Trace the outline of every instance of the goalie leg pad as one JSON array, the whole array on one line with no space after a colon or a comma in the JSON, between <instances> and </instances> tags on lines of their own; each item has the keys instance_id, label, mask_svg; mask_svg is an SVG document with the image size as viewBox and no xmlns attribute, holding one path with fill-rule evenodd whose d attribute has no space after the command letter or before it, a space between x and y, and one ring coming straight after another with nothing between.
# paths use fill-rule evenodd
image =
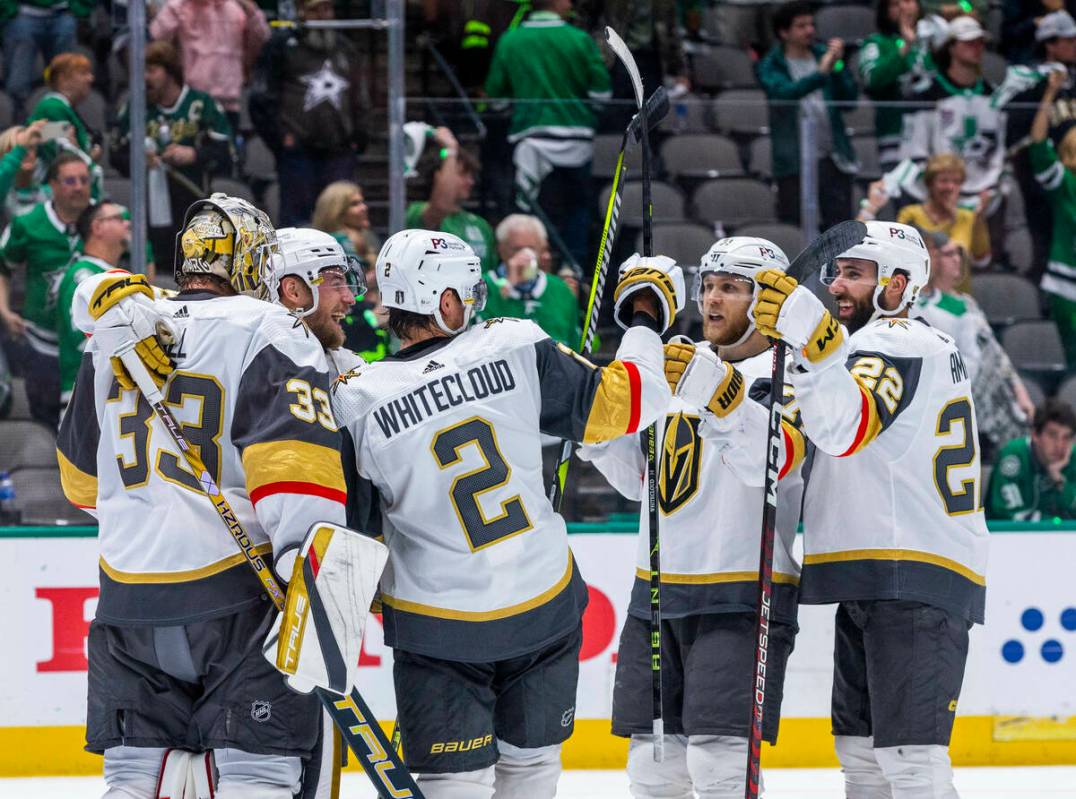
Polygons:
<instances>
[{"instance_id":1,"label":"goalie leg pad","mask_svg":"<svg viewBox=\"0 0 1076 799\"><path fill-rule=\"evenodd\" d=\"M116 746L104 750L104 777L108 790L104 795L109 799L154 799L161 771L162 763L166 750L158 747L146 747Z\"/></svg>"},{"instance_id":2,"label":"goalie leg pad","mask_svg":"<svg viewBox=\"0 0 1076 799\"><path fill-rule=\"evenodd\" d=\"M195 752L178 749L169 749L164 752L156 793L156 799L214 799L215 793L214 766L211 752Z\"/></svg>"},{"instance_id":3,"label":"goalie leg pad","mask_svg":"<svg viewBox=\"0 0 1076 799\"><path fill-rule=\"evenodd\" d=\"M556 787L561 771L560 744L534 748L520 748L499 739L497 743L500 757L495 767L495 787L497 799L552 799L556 794Z\"/></svg>"},{"instance_id":4,"label":"goalie leg pad","mask_svg":"<svg viewBox=\"0 0 1076 799\"><path fill-rule=\"evenodd\" d=\"M358 662L365 625L387 557L387 549L383 544L356 531L326 522L318 522L310 528L293 567L284 610L275 623L263 650L293 689L306 694L319 686L342 695L349 693L357 678Z\"/></svg>"},{"instance_id":5,"label":"goalie leg pad","mask_svg":"<svg viewBox=\"0 0 1076 799\"><path fill-rule=\"evenodd\" d=\"M631 795L639 799L691 799L695 796L688 770L686 757L687 737L680 735L665 735L664 761L657 763L654 759L654 736L638 734L631 737L627 766Z\"/></svg>"},{"instance_id":6,"label":"goalie leg pad","mask_svg":"<svg viewBox=\"0 0 1076 799\"><path fill-rule=\"evenodd\" d=\"M958 795L953 784L953 774L947 747L939 745L902 745L901 746L875 748L875 757L890 786L894 799L957 799Z\"/></svg>"},{"instance_id":7,"label":"goalie leg pad","mask_svg":"<svg viewBox=\"0 0 1076 799\"><path fill-rule=\"evenodd\" d=\"M845 777L845 790L847 799L894 799L889 783L876 758L872 737L858 736L839 736L835 737L835 750Z\"/></svg>"}]
</instances>

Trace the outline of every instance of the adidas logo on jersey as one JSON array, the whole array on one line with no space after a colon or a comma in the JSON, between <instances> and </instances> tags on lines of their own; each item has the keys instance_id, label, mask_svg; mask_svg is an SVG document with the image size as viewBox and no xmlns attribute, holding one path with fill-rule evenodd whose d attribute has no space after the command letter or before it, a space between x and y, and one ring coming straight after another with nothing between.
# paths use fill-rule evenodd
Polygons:
<instances>
[{"instance_id":1,"label":"adidas logo on jersey","mask_svg":"<svg viewBox=\"0 0 1076 799\"><path fill-rule=\"evenodd\" d=\"M189 318L189 312L187 306L183 305L173 314L173 318Z\"/></svg>"},{"instance_id":2,"label":"adidas logo on jersey","mask_svg":"<svg viewBox=\"0 0 1076 799\"><path fill-rule=\"evenodd\" d=\"M444 365L432 359L423 370L422 374L426 374L439 369L444 368Z\"/></svg>"}]
</instances>

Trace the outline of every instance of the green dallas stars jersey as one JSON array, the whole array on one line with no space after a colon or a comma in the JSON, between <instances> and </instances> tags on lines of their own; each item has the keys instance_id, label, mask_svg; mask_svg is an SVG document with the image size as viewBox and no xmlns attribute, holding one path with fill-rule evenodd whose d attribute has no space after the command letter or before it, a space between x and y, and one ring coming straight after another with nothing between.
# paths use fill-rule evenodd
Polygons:
<instances>
[{"instance_id":1,"label":"green dallas stars jersey","mask_svg":"<svg viewBox=\"0 0 1076 799\"><path fill-rule=\"evenodd\" d=\"M65 225L55 212L52 201L37 205L26 214L14 218L0 236L0 268L9 273L12 264L24 264L26 271L24 303L20 312L28 325L28 338L34 349L43 354L56 356L56 290L67 266L78 247L79 239L73 225Z\"/></svg>"},{"instance_id":2,"label":"green dallas stars jersey","mask_svg":"<svg viewBox=\"0 0 1076 799\"><path fill-rule=\"evenodd\" d=\"M79 284L88 277L115 268L101 259L83 254L73 260L63 273L57 289L57 330L59 353L61 401L66 403L73 388L81 363L87 337L73 324L71 310L75 292Z\"/></svg>"},{"instance_id":3,"label":"green dallas stars jersey","mask_svg":"<svg viewBox=\"0 0 1076 799\"><path fill-rule=\"evenodd\" d=\"M208 94L185 85L174 103L170 108L147 103L146 114L146 136L155 142L159 152L171 143L194 147L198 153L194 164L174 169L196 185L203 186L205 173L213 174L229 165L233 159L231 127L219 104ZM129 106L126 102L119 112L112 147L113 163L122 170L128 169L130 134ZM185 204L180 208L173 207L173 213L181 216L185 208Z\"/></svg>"},{"instance_id":4,"label":"green dallas stars jersey","mask_svg":"<svg viewBox=\"0 0 1076 799\"><path fill-rule=\"evenodd\" d=\"M483 273L497 267L498 258L496 240L493 230L486 220L466 210L444 217L438 228L439 232L450 233L459 237L470 245L481 262ZM428 202L415 202L408 206L405 213L405 228L426 228L422 216L428 206Z\"/></svg>"},{"instance_id":5,"label":"green dallas stars jersey","mask_svg":"<svg viewBox=\"0 0 1076 799\"><path fill-rule=\"evenodd\" d=\"M1076 518L1076 458L1072 458L1062 473L1064 480L1059 486L1052 481L1040 463L1029 438L1025 437L1012 440L999 453L997 464L991 475L986 514L991 519L1026 520L1036 521L1056 518L1069 519Z\"/></svg>"},{"instance_id":6,"label":"green dallas stars jersey","mask_svg":"<svg viewBox=\"0 0 1076 799\"><path fill-rule=\"evenodd\" d=\"M1053 214L1053 233L1047 269L1040 284L1042 289L1070 301L1076 301L1076 176L1064 167L1058 159L1053 144L1048 140L1031 144L1029 151L1033 173L1047 195Z\"/></svg>"}]
</instances>

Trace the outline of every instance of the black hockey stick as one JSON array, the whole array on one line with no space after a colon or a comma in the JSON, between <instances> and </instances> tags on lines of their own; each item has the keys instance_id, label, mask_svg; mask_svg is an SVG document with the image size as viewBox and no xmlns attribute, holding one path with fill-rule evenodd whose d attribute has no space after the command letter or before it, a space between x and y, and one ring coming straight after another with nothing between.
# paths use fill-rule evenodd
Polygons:
<instances>
[{"instance_id":1,"label":"black hockey stick","mask_svg":"<svg viewBox=\"0 0 1076 799\"><path fill-rule=\"evenodd\" d=\"M597 259L592 279L579 353L586 355L591 352L596 331L605 281L618 226L625 152L629 144L629 138L640 141L640 122L643 115L637 114L625 130L615 168L611 190L604 221ZM550 501L556 511L560 511L563 501L572 449L572 441L564 440L550 487ZM656 125L667 115L670 106L665 88L659 87L646 102L645 117L650 128Z\"/></svg>"},{"instance_id":2,"label":"black hockey stick","mask_svg":"<svg viewBox=\"0 0 1076 799\"><path fill-rule=\"evenodd\" d=\"M651 649L653 755L655 762L662 762L664 757L664 736L661 662L660 553L659 517L657 499L657 429L655 423L648 426L646 433L646 460L650 577L650 627ZM643 104L643 85L636 63L628 47L612 28L606 27L606 38L611 48L626 70L631 80L640 114L645 118L641 126L642 170L643 257L653 256L652 234L653 212L651 197L651 156L648 131L649 126L645 121L646 110Z\"/></svg>"},{"instance_id":3,"label":"black hockey stick","mask_svg":"<svg viewBox=\"0 0 1076 799\"><path fill-rule=\"evenodd\" d=\"M381 799L424 799L422 792L402 762L356 687L346 697L318 688L315 692L375 787ZM143 395L174 441L225 526L259 579L278 611L284 611L285 593L267 565L257 551L230 504L197 453L186 439L181 426L164 402L164 398L136 353L133 341L130 348L118 354Z\"/></svg>"},{"instance_id":4,"label":"black hockey stick","mask_svg":"<svg viewBox=\"0 0 1076 799\"><path fill-rule=\"evenodd\" d=\"M749 737L745 799L757 799L760 786L760 761L764 704L767 685L767 667L772 600L772 578L781 436L780 426L783 412L786 350L785 342L778 340L773 348L773 360L771 376L771 405L766 447L767 457L762 515L758 588L759 603L756 632L756 647L752 676L752 716ZM837 224L820 235L792 261L786 273L797 280L817 272L827 263L863 240L866 234L865 224L853 220Z\"/></svg>"}]
</instances>

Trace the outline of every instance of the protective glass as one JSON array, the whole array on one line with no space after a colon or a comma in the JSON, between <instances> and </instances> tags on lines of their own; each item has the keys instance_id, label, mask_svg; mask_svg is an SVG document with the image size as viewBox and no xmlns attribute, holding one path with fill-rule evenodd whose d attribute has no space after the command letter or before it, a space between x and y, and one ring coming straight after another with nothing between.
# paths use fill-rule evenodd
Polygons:
<instances>
[{"instance_id":1,"label":"protective glass","mask_svg":"<svg viewBox=\"0 0 1076 799\"><path fill-rule=\"evenodd\" d=\"M318 286L320 290L346 290L357 300L361 300L366 294L368 289L364 270L361 262L355 256L347 255L344 267L336 266L328 267L320 271L318 277Z\"/></svg>"},{"instance_id":2,"label":"protective glass","mask_svg":"<svg viewBox=\"0 0 1076 799\"><path fill-rule=\"evenodd\" d=\"M712 290L720 292L728 298L732 298L738 295L728 291L724 287L725 281L733 281L754 286L752 281L744 276L726 272L719 272L698 270L695 274L692 290L692 297L699 305L701 309L704 297L707 293L706 277L710 276L714 278L711 282Z\"/></svg>"}]
</instances>

